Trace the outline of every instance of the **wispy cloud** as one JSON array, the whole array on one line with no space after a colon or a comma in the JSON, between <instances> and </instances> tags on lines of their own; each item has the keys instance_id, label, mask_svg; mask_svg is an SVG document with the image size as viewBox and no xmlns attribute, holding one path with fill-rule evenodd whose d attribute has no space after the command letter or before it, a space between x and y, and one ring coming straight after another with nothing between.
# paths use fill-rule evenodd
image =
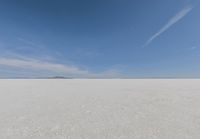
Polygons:
<instances>
[{"instance_id":1,"label":"wispy cloud","mask_svg":"<svg viewBox=\"0 0 200 139\"><path fill-rule=\"evenodd\" d=\"M83 71L77 68L72 66L68 66L60 64L53 63L42 61L37 60L33 59L25 59L27 60L23 59L24 60L20 59L4 58L0 58L0 65L2 65L14 67L25 68L40 70L47 70L57 72L62 72L72 74L86 74L87 72L88 71Z\"/></svg>"},{"instance_id":2,"label":"wispy cloud","mask_svg":"<svg viewBox=\"0 0 200 139\"><path fill-rule=\"evenodd\" d=\"M197 49L197 46L193 46L192 48L191 46L191 50L193 50Z\"/></svg>"},{"instance_id":3,"label":"wispy cloud","mask_svg":"<svg viewBox=\"0 0 200 139\"><path fill-rule=\"evenodd\" d=\"M21 37L18 37L17 40L24 43L29 45L32 46L37 46L39 45L34 42Z\"/></svg>"},{"instance_id":4,"label":"wispy cloud","mask_svg":"<svg viewBox=\"0 0 200 139\"><path fill-rule=\"evenodd\" d=\"M55 54L55 52L52 54L47 48L47 52L42 51L40 52L39 53L40 49L46 49L45 46L22 38L18 38L19 41L24 43L27 48L26 47L19 50L14 49L7 47L0 48L0 76L7 76L3 74L5 73L5 69L10 71L6 71L6 73L9 73L9 77L22 75L24 77L28 76L32 77L39 76L37 77L44 76L51 76L62 75L67 77L84 78L115 78L122 77L122 75L119 71L112 67L107 70L99 72L96 72L88 70L84 65L78 66L76 65L72 62L67 60L63 60L63 57L58 57L59 54ZM92 55L90 52L85 54L86 55ZM86 50L84 51L80 51L80 53L87 52ZM28 50L23 52L22 52L22 49L24 49ZM32 53L34 52L32 51L37 51L37 53ZM16 71L16 68L20 70ZM29 51L32 52L30 55ZM29 53L24 53L27 52Z\"/></svg>"},{"instance_id":5,"label":"wispy cloud","mask_svg":"<svg viewBox=\"0 0 200 139\"><path fill-rule=\"evenodd\" d=\"M6 66L11 67L24 69L29 70L36 70L36 73L38 69L39 70L54 72L56 75L56 73L60 73L64 75L65 76L76 77L80 78L84 77L89 78L104 78L115 77L119 77L121 76L118 71L113 70L109 70L101 73L93 73L86 70L81 69L75 66L71 66L63 64L54 63L41 60L34 59L28 58L24 59L6 58L0 58L0 66Z\"/></svg>"},{"instance_id":6,"label":"wispy cloud","mask_svg":"<svg viewBox=\"0 0 200 139\"><path fill-rule=\"evenodd\" d=\"M163 33L176 23L186 16L193 8L193 6L189 5L187 6L182 9L174 16L157 32L147 40L147 41L144 45L144 47L147 46L154 40Z\"/></svg>"}]
</instances>

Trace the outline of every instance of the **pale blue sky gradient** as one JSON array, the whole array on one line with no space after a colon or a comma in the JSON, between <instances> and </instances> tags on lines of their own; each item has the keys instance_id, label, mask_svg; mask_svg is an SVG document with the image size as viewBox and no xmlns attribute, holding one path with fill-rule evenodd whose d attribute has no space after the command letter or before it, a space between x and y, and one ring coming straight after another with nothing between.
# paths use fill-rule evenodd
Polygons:
<instances>
[{"instance_id":1,"label":"pale blue sky gradient","mask_svg":"<svg viewBox=\"0 0 200 139\"><path fill-rule=\"evenodd\" d=\"M2 0L0 3L0 16L1 20L0 25L0 77L39 77L54 76L85 77L107 78L122 77L200 77L200 9L199 0L104 0L59 0L55 1L51 0Z\"/></svg>"}]
</instances>

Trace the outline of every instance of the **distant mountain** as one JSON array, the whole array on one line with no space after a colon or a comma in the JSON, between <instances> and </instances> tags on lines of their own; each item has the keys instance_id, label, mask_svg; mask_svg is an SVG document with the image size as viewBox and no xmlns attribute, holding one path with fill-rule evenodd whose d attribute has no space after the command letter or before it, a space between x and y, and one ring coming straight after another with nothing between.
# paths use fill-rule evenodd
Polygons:
<instances>
[{"instance_id":1,"label":"distant mountain","mask_svg":"<svg viewBox=\"0 0 200 139\"><path fill-rule=\"evenodd\" d=\"M49 79L73 79L70 77L58 76L55 76L51 77L46 77Z\"/></svg>"}]
</instances>

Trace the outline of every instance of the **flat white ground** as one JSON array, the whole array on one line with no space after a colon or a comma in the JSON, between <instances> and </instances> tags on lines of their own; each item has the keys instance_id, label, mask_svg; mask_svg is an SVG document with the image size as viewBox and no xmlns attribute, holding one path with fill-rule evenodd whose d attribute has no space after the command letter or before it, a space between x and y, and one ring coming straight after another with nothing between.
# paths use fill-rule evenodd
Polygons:
<instances>
[{"instance_id":1,"label":"flat white ground","mask_svg":"<svg viewBox=\"0 0 200 139\"><path fill-rule=\"evenodd\" d=\"M168 79L164 80L158 79L153 80L149 79L145 80L141 79L135 80L84 80L73 79L71 80L0 80L0 139L200 139L200 80L188 80Z\"/></svg>"}]
</instances>

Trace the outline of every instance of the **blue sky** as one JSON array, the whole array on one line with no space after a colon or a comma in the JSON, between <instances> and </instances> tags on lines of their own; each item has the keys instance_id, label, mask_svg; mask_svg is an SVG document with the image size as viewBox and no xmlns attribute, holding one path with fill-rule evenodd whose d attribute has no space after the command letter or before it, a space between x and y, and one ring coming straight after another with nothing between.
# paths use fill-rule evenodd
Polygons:
<instances>
[{"instance_id":1,"label":"blue sky","mask_svg":"<svg viewBox=\"0 0 200 139\"><path fill-rule=\"evenodd\" d=\"M0 7L0 77L42 77L51 76L88 77L98 77L102 78L119 77L200 77L200 17L200 9L199 0L104 0L41 0L0 0Z\"/></svg>"}]
</instances>

